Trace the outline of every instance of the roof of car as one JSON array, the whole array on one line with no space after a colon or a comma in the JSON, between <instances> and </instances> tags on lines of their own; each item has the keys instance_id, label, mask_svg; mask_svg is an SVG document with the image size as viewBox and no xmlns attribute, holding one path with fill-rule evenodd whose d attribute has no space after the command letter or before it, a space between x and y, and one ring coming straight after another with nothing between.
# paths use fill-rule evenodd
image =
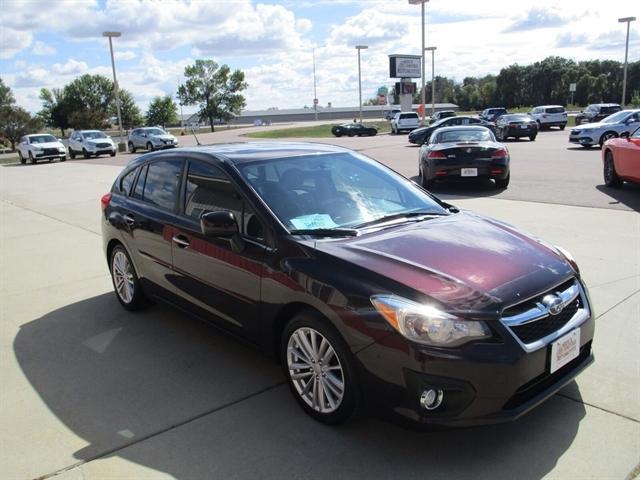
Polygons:
<instances>
[{"instance_id":1,"label":"roof of car","mask_svg":"<svg viewBox=\"0 0 640 480\"><path fill-rule=\"evenodd\" d=\"M351 152L348 149L327 144L296 142L235 142L237 143L216 144L191 147L184 147L151 154L155 157L168 156L179 152L210 155L227 160L234 164L260 160L318 154ZM146 154L133 160L130 165L137 164L150 157Z\"/></svg>"},{"instance_id":2,"label":"roof of car","mask_svg":"<svg viewBox=\"0 0 640 480\"><path fill-rule=\"evenodd\" d=\"M591 104L588 106L599 106L603 107L614 106L620 107L620 104L614 103L594 103L596 104Z\"/></svg>"},{"instance_id":3,"label":"roof of car","mask_svg":"<svg viewBox=\"0 0 640 480\"><path fill-rule=\"evenodd\" d=\"M560 105L540 105L538 106L533 107L535 108L564 108L564 106Z\"/></svg>"},{"instance_id":4,"label":"roof of car","mask_svg":"<svg viewBox=\"0 0 640 480\"><path fill-rule=\"evenodd\" d=\"M444 132L454 131L469 130L476 130L485 132L490 130L483 126L473 125L464 125L462 126L452 126L439 128L437 131L438 135Z\"/></svg>"},{"instance_id":5,"label":"roof of car","mask_svg":"<svg viewBox=\"0 0 640 480\"><path fill-rule=\"evenodd\" d=\"M24 136L26 137L37 136L41 136L45 135L56 136L50 133L44 132L42 133L28 134Z\"/></svg>"}]
</instances>

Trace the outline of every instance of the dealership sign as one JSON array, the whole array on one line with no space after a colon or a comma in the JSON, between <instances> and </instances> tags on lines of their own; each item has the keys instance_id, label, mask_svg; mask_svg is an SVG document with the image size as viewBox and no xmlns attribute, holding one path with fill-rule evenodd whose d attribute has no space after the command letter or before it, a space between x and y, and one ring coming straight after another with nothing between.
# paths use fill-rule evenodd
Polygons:
<instances>
[{"instance_id":1,"label":"dealership sign","mask_svg":"<svg viewBox=\"0 0 640 480\"><path fill-rule=\"evenodd\" d=\"M417 78L421 77L421 63L422 57L414 55L389 55L390 75L391 78Z\"/></svg>"}]
</instances>

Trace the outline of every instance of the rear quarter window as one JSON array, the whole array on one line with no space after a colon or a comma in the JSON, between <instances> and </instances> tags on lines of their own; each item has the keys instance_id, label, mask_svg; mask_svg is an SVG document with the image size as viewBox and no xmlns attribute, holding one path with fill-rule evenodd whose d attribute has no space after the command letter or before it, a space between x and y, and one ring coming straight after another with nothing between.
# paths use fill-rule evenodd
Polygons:
<instances>
[{"instance_id":1,"label":"rear quarter window","mask_svg":"<svg viewBox=\"0 0 640 480\"><path fill-rule=\"evenodd\" d=\"M161 160L149 164L144 187L143 200L164 209L171 210L175 207L183 163L181 160Z\"/></svg>"},{"instance_id":2,"label":"rear quarter window","mask_svg":"<svg viewBox=\"0 0 640 480\"><path fill-rule=\"evenodd\" d=\"M135 168L123 176L121 178L118 185L118 192L126 196L130 193L137 173L140 168Z\"/></svg>"}]
</instances>

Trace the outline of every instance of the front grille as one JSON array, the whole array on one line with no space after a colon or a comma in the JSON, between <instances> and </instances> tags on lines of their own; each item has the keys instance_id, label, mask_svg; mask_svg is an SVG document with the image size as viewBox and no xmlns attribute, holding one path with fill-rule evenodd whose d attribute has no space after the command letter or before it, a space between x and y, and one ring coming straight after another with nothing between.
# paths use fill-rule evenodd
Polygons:
<instances>
[{"instance_id":1,"label":"front grille","mask_svg":"<svg viewBox=\"0 0 640 480\"><path fill-rule=\"evenodd\" d=\"M43 149L43 154L46 155L58 155L59 153L58 149L56 148L47 148Z\"/></svg>"},{"instance_id":2,"label":"front grille","mask_svg":"<svg viewBox=\"0 0 640 480\"><path fill-rule=\"evenodd\" d=\"M548 294L566 290L572 286L576 281L572 278L561 284L555 288L541 294L529 300L520 303L506 309L503 313L502 317L508 317L522 313L536 306L538 302L540 302L543 297Z\"/></svg>"},{"instance_id":3,"label":"front grille","mask_svg":"<svg viewBox=\"0 0 640 480\"><path fill-rule=\"evenodd\" d=\"M545 337L550 334L560 329L569 322L582 306L581 299L579 295L573 302L569 304L557 315L551 315L536 321L517 326L512 326L511 329L522 342L526 344L531 343Z\"/></svg>"},{"instance_id":4,"label":"front grille","mask_svg":"<svg viewBox=\"0 0 640 480\"><path fill-rule=\"evenodd\" d=\"M99 148L109 148L112 146L108 143L98 143L96 146Z\"/></svg>"}]
</instances>

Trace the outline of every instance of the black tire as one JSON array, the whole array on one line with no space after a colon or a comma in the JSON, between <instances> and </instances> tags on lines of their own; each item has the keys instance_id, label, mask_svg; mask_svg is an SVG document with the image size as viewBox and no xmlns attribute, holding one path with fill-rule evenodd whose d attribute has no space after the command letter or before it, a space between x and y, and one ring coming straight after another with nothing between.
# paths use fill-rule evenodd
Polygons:
<instances>
[{"instance_id":1,"label":"black tire","mask_svg":"<svg viewBox=\"0 0 640 480\"><path fill-rule=\"evenodd\" d=\"M423 187L428 190L430 190L434 187L435 181L432 179L428 179L425 174L423 169L421 167L419 172L420 178L420 182Z\"/></svg>"},{"instance_id":2,"label":"black tire","mask_svg":"<svg viewBox=\"0 0 640 480\"><path fill-rule=\"evenodd\" d=\"M537 121L538 131L542 131L543 129L543 127L540 121L538 119Z\"/></svg>"},{"instance_id":3,"label":"black tire","mask_svg":"<svg viewBox=\"0 0 640 480\"><path fill-rule=\"evenodd\" d=\"M136 147L134 146L132 142L128 142L128 147L129 153L136 153Z\"/></svg>"},{"instance_id":4,"label":"black tire","mask_svg":"<svg viewBox=\"0 0 640 480\"><path fill-rule=\"evenodd\" d=\"M535 141L537 136L538 135L533 135L529 136L530 141Z\"/></svg>"},{"instance_id":5,"label":"black tire","mask_svg":"<svg viewBox=\"0 0 640 480\"><path fill-rule=\"evenodd\" d=\"M282 367L290 389L295 399L306 413L319 422L332 425L343 423L353 417L359 409L361 396L357 381L351 353L346 343L338 331L320 314L311 310L305 310L295 315L285 327L281 338L280 353ZM339 373L331 373L323 370L329 365L322 365L315 357L313 369L309 367L301 368L298 372L304 370L317 372L316 379L327 384L328 380L322 380L319 376L320 371L325 371L321 376L332 375L336 378L342 377L343 389L343 395L337 406L332 412L322 412L315 409L305 401L296 388L289 369L288 357L295 348L289 349L289 342L294 333L300 334L306 332L312 332L325 338L336 355L331 358L333 367L339 366ZM302 356L296 355L297 359L309 364ZM314 382L313 377L308 382ZM302 383L304 379L297 379ZM295 337L291 341L295 343Z\"/></svg>"},{"instance_id":6,"label":"black tire","mask_svg":"<svg viewBox=\"0 0 640 480\"><path fill-rule=\"evenodd\" d=\"M87 150L83 148L82 153L84 158L86 159L90 158L90 154Z\"/></svg>"},{"instance_id":7,"label":"black tire","mask_svg":"<svg viewBox=\"0 0 640 480\"><path fill-rule=\"evenodd\" d=\"M503 129L501 132L501 141L507 141L509 137L508 136Z\"/></svg>"},{"instance_id":8,"label":"black tire","mask_svg":"<svg viewBox=\"0 0 640 480\"><path fill-rule=\"evenodd\" d=\"M154 148L152 143L151 142L147 142L146 147L147 151L152 152L154 151Z\"/></svg>"},{"instance_id":9,"label":"black tire","mask_svg":"<svg viewBox=\"0 0 640 480\"><path fill-rule=\"evenodd\" d=\"M582 147L588 149L589 149L593 146L589 144L581 144Z\"/></svg>"},{"instance_id":10,"label":"black tire","mask_svg":"<svg viewBox=\"0 0 640 480\"><path fill-rule=\"evenodd\" d=\"M121 305L126 309L132 311L138 310L146 306L147 304L140 282L132 262L127 252L122 245L118 245L113 248L109 262L109 264L113 287L117 298ZM130 266L130 274L132 275L133 293L130 301L125 301L118 292L116 281L114 274L114 260L119 253L125 256Z\"/></svg>"},{"instance_id":11,"label":"black tire","mask_svg":"<svg viewBox=\"0 0 640 480\"><path fill-rule=\"evenodd\" d=\"M609 149L605 154L604 166L603 171L603 175L606 186L614 188L619 188L622 186L623 182L617 174L615 169L615 165L613 155Z\"/></svg>"},{"instance_id":12,"label":"black tire","mask_svg":"<svg viewBox=\"0 0 640 480\"><path fill-rule=\"evenodd\" d=\"M19 150L18 153L19 160L21 164L25 164L26 163L26 159L23 157L21 152Z\"/></svg>"},{"instance_id":13,"label":"black tire","mask_svg":"<svg viewBox=\"0 0 640 480\"><path fill-rule=\"evenodd\" d=\"M29 152L28 157L29 155L29 160L31 164L36 164L37 162L37 160L33 157L32 152Z\"/></svg>"},{"instance_id":14,"label":"black tire","mask_svg":"<svg viewBox=\"0 0 640 480\"><path fill-rule=\"evenodd\" d=\"M61 157L59 158L60 162L65 162L67 160L66 156Z\"/></svg>"},{"instance_id":15,"label":"black tire","mask_svg":"<svg viewBox=\"0 0 640 480\"><path fill-rule=\"evenodd\" d=\"M495 179L495 182L496 188L502 189L506 189L508 187L510 180L510 172L505 179Z\"/></svg>"},{"instance_id":16,"label":"black tire","mask_svg":"<svg viewBox=\"0 0 640 480\"><path fill-rule=\"evenodd\" d=\"M615 132L609 131L610 132L605 132L601 137L599 143L600 147L602 148L605 142L610 139L612 138L616 138L618 136Z\"/></svg>"},{"instance_id":17,"label":"black tire","mask_svg":"<svg viewBox=\"0 0 640 480\"><path fill-rule=\"evenodd\" d=\"M337 137L341 137L342 135L342 133L340 132L336 132L333 134Z\"/></svg>"},{"instance_id":18,"label":"black tire","mask_svg":"<svg viewBox=\"0 0 640 480\"><path fill-rule=\"evenodd\" d=\"M74 150L71 148L68 149L68 150L70 158L73 159L77 158L76 157L76 154Z\"/></svg>"},{"instance_id":19,"label":"black tire","mask_svg":"<svg viewBox=\"0 0 640 480\"><path fill-rule=\"evenodd\" d=\"M116 156L116 152L111 152L110 155L110 157L114 157Z\"/></svg>"},{"instance_id":20,"label":"black tire","mask_svg":"<svg viewBox=\"0 0 640 480\"><path fill-rule=\"evenodd\" d=\"M561 131L565 130L565 125L560 125L559 128Z\"/></svg>"}]
</instances>

